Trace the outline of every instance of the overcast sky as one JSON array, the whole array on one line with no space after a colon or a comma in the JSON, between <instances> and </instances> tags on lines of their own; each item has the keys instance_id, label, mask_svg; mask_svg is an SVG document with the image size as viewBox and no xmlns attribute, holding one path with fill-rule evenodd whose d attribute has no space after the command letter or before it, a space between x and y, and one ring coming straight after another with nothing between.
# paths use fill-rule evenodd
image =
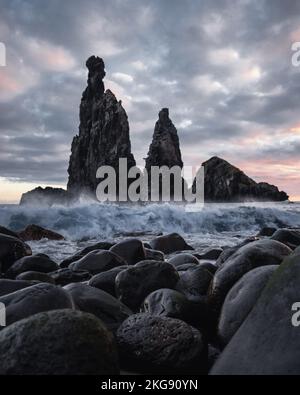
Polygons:
<instances>
[{"instance_id":1,"label":"overcast sky","mask_svg":"<svg viewBox=\"0 0 300 395\"><path fill-rule=\"evenodd\" d=\"M17 200L21 192L38 185L65 185L67 180L67 168L72 138L78 131L78 111L81 95L86 85L87 73L84 62L92 54L103 57L106 67L105 87L111 89L123 103L129 117L132 147L137 162L141 165L148 151L159 108L170 107L170 116L178 130L183 158L186 165L198 165L215 154L240 167L255 180L273 183L300 200L300 158L300 69L291 64L291 43L300 40L300 0L224 0L220 1L204 0L97 0L0 0L0 41L7 46L7 66L0 69L0 201Z\"/></svg>"}]
</instances>

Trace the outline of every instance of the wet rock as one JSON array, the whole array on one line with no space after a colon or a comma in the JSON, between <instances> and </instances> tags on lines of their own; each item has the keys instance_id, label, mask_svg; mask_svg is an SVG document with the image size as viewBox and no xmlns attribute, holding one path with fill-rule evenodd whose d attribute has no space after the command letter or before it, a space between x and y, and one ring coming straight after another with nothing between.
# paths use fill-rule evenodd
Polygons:
<instances>
[{"instance_id":1,"label":"wet rock","mask_svg":"<svg viewBox=\"0 0 300 395\"><path fill-rule=\"evenodd\" d=\"M55 283L56 285L60 285L63 286L72 283L87 281L91 278L91 274L87 271L83 271L83 270L78 271L72 270L68 268L64 268L50 273L49 274Z\"/></svg>"},{"instance_id":2,"label":"wet rock","mask_svg":"<svg viewBox=\"0 0 300 395\"><path fill-rule=\"evenodd\" d=\"M16 277L16 280L39 281L40 282L55 284L55 282L51 276L46 273L44 273L33 271L28 271L20 274Z\"/></svg>"},{"instance_id":3,"label":"wet rock","mask_svg":"<svg viewBox=\"0 0 300 395\"><path fill-rule=\"evenodd\" d=\"M123 270L127 269L129 267L127 266L120 266L104 272L97 274L91 278L88 284L94 287L102 290L106 292L115 297L116 297L115 286L115 279L118 274Z\"/></svg>"},{"instance_id":4,"label":"wet rock","mask_svg":"<svg viewBox=\"0 0 300 395\"><path fill-rule=\"evenodd\" d=\"M191 326L182 321L173 318L157 316L153 316L149 314L136 314L128 318L120 327L117 333L117 340L121 356L121 360L127 366L138 372L166 374L184 374L203 373L207 368L207 346L200 332Z\"/></svg>"},{"instance_id":5,"label":"wet rock","mask_svg":"<svg viewBox=\"0 0 300 395\"><path fill-rule=\"evenodd\" d=\"M197 265L200 263L198 259L193 255L189 253L179 253L181 254L177 254L169 259L168 258L168 262L174 266L176 268L184 264L193 264Z\"/></svg>"},{"instance_id":6,"label":"wet rock","mask_svg":"<svg viewBox=\"0 0 300 395\"><path fill-rule=\"evenodd\" d=\"M103 272L122 265L126 265L126 262L120 257L112 251L102 250L97 250L89 253L85 256L79 260L72 263L69 267L72 270L76 271L80 270L87 271L93 275L98 273Z\"/></svg>"},{"instance_id":7,"label":"wet rock","mask_svg":"<svg viewBox=\"0 0 300 395\"><path fill-rule=\"evenodd\" d=\"M89 252L97 250L109 250L114 244L114 243L103 241L105 242L100 242L87 247L73 255L73 256L67 258L60 263L60 267L63 268L67 267L72 263L79 260L80 259L87 255Z\"/></svg>"},{"instance_id":8,"label":"wet rock","mask_svg":"<svg viewBox=\"0 0 300 395\"><path fill-rule=\"evenodd\" d=\"M120 324L132 314L129 308L112 296L101 290L88 285L76 283L77 284L69 284L63 288L68 291L74 302L77 309L90 313L101 319L108 329L112 331L116 331Z\"/></svg>"},{"instance_id":9,"label":"wet rock","mask_svg":"<svg viewBox=\"0 0 300 395\"><path fill-rule=\"evenodd\" d=\"M5 227L1 226L0 227L0 234L3 234L9 236L14 237L18 239L19 237L20 236L16 233Z\"/></svg>"},{"instance_id":10,"label":"wet rock","mask_svg":"<svg viewBox=\"0 0 300 395\"><path fill-rule=\"evenodd\" d=\"M152 248L156 250L161 251L166 254L169 254L173 252L180 251L189 250L193 250L193 248L187 244L183 238L178 234L177 233L173 233L171 234L170 234L158 237L150 241L150 244Z\"/></svg>"},{"instance_id":11,"label":"wet rock","mask_svg":"<svg viewBox=\"0 0 300 395\"><path fill-rule=\"evenodd\" d=\"M210 302L212 307L217 311L220 309L228 292L239 279L245 274L251 270L258 267L268 265L277 265L281 263L285 257L289 255L292 251L289 247L277 241L267 239L263 239L246 245L239 249L232 255L225 262L216 272L211 285L210 294Z\"/></svg>"},{"instance_id":12,"label":"wet rock","mask_svg":"<svg viewBox=\"0 0 300 395\"><path fill-rule=\"evenodd\" d=\"M222 254L223 250L222 248L214 248L212 249L208 249L205 251L204 251L199 254L197 254L197 258L201 260L217 260L220 256Z\"/></svg>"},{"instance_id":13,"label":"wet rock","mask_svg":"<svg viewBox=\"0 0 300 395\"><path fill-rule=\"evenodd\" d=\"M181 265L177 266L176 265L176 269L178 272L185 271L186 271L190 269L194 269L196 267L195 263L188 263L184 264Z\"/></svg>"},{"instance_id":14,"label":"wet rock","mask_svg":"<svg viewBox=\"0 0 300 395\"><path fill-rule=\"evenodd\" d=\"M22 289L21 289L7 295L0 297L0 302L4 304L6 308L6 321L7 325L43 311L71 308L73 307L72 301L67 292L60 287L50 284L41 283Z\"/></svg>"},{"instance_id":15,"label":"wet rock","mask_svg":"<svg viewBox=\"0 0 300 395\"><path fill-rule=\"evenodd\" d=\"M51 240L64 240L63 236L57 233L39 226L35 225L28 225L24 230L19 232L19 236L22 240L27 241L38 241L45 238Z\"/></svg>"},{"instance_id":16,"label":"wet rock","mask_svg":"<svg viewBox=\"0 0 300 395\"><path fill-rule=\"evenodd\" d=\"M90 314L69 310L42 312L27 319L18 322L2 330L0 334L0 353L5 362L0 367L0 375L90 375L119 374L118 357L115 341L113 337L104 326L99 319Z\"/></svg>"},{"instance_id":17,"label":"wet rock","mask_svg":"<svg viewBox=\"0 0 300 395\"><path fill-rule=\"evenodd\" d=\"M259 237L270 237L275 233L277 229L272 227L263 227L257 235Z\"/></svg>"},{"instance_id":18,"label":"wet rock","mask_svg":"<svg viewBox=\"0 0 300 395\"><path fill-rule=\"evenodd\" d=\"M233 247L224 247L222 252L219 257L215 263L217 267L221 267L224 263L228 259L237 251L242 247L250 243L252 243L259 240L259 238L257 237L252 237L245 240L237 245Z\"/></svg>"},{"instance_id":19,"label":"wet rock","mask_svg":"<svg viewBox=\"0 0 300 395\"><path fill-rule=\"evenodd\" d=\"M206 268L199 266L192 268L184 272L180 273L180 279L176 286L176 290L177 290L186 296L188 300L195 302L201 302L205 300L207 295L208 289L213 278L213 276Z\"/></svg>"},{"instance_id":20,"label":"wet rock","mask_svg":"<svg viewBox=\"0 0 300 395\"><path fill-rule=\"evenodd\" d=\"M292 249L293 250L300 246L300 231L297 229L280 229L275 232L271 238L273 240L279 241L280 242L286 245Z\"/></svg>"},{"instance_id":21,"label":"wet rock","mask_svg":"<svg viewBox=\"0 0 300 395\"><path fill-rule=\"evenodd\" d=\"M176 318L180 319L189 323L192 319L193 313L190 303L184 295L179 292L175 290L167 289L160 289L153 292L146 297L144 301L142 306L141 311L154 315Z\"/></svg>"},{"instance_id":22,"label":"wet rock","mask_svg":"<svg viewBox=\"0 0 300 395\"><path fill-rule=\"evenodd\" d=\"M252 310L224 350L212 369L211 374L222 375L300 375L300 353L299 330L299 307L292 309L295 303L300 301L300 290L299 286L300 276L300 255L294 254L286 258L270 279Z\"/></svg>"},{"instance_id":23,"label":"wet rock","mask_svg":"<svg viewBox=\"0 0 300 395\"><path fill-rule=\"evenodd\" d=\"M252 270L244 275L230 290L225 299L221 312L218 327L218 333L220 341L223 345L227 344L237 331L255 304L268 281L275 271L280 266L274 265L264 266Z\"/></svg>"},{"instance_id":24,"label":"wet rock","mask_svg":"<svg viewBox=\"0 0 300 395\"><path fill-rule=\"evenodd\" d=\"M47 257L39 255L34 255L32 256L24 257L16 261L9 269L6 273L7 278L17 278L15 277L24 272L31 271L35 271L43 273L48 273L54 271L58 269L58 265L53 261Z\"/></svg>"},{"instance_id":25,"label":"wet rock","mask_svg":"<svg viewBox=\"0 0 300 395\"><path fill-rule=\"evenodd\" d=\"M164 261L165 257L163 253L161 251L157 251L150 248L145 248L145 259L148 260L154 260L159 261L157 260Z\"/></svg>"},{"instance_id":26,"label":"wet rock","mask_svg":"<svg viewBox=\"0 0 300 395\"><path fill-rule=\"evenodd\" d=\"M13 280L9 279L0 279L0 296L3 296L12 293L21 289L29 287L33 285L34 284L30 281Z\"/></svg>"},{"instance_id":27,"label":"wet rock","mask_svg":"<svg viewBox=\"0 0 300 395\"><path fill-rule=\"evenodd\" d=\"M146 256L145 251L143 244L140 240L136 239L128 239L130 240L125 240L118 243L111 247L110 251L111 251L122 258L125 262L126 261L128 265L133 265L143 260L145 260Z\"/></svg>"},{"instance_id":28,"label":"wet rock","mask_svg":"<svg viewBox=\"0 0 300 395\"><path fill-rule=\"evenodd\" d=\"M32 254L31 248L26 244L17 238L8 235L0 234L0 272L5 273L14 262L23 257L28 256Z\"/></svg>"},{"instance_id":29,"label":"wet rock","mask_svg":"<svg viewBox=\"0 0 300 395\"><path fill-rule=\"evenodd\" d=\"M168 288L172 289L176 286L179 276L176 270L169 263L160 261L144 261L135 266L130 267L127 269L120 272L115 279L116 289L116 294L120 300L134 311L136 311L140 308L141 304L147 295L156 290L162 288Z\"/></svg>"},{"instance_id":30,"label":"wet rock","mask_svg":"<svg viewBox=\"0 0 300 395\"><path fill-rule=\"evenodd\" d=\"M202 268L206 269L207 270L213 275L214 275L218 268L219 267L215 266L217 265L210 262L201 262L199 266Z\"/></svg>"},{"instance_id":31,"label":"wet rock","mask_svg":"<svg viewBox=\"0 0 300 395\"><path fill-rule=\"evenodd\" d=\"M101 180L96 178L96 174L99 167L104 166L112 166L116 171L117 175L116 179L119 180L119 158L127 159L127 165L129 169L136 164L135 160L131 152L131 145L129 135L129 127L127 115L121 103L109 89L105 91L103 81L105 74L105 68L103 60L98 57L92 56L87 60L86 65L89 71L88 78L88 85L83 93L80 106L80 119L79 134L73 138L68 171L69 177L67 191L73 196L78 196L83 193L96 198L96 189ZM119 186L117 182L117 196Z\"/></svg>"}]
</instances>

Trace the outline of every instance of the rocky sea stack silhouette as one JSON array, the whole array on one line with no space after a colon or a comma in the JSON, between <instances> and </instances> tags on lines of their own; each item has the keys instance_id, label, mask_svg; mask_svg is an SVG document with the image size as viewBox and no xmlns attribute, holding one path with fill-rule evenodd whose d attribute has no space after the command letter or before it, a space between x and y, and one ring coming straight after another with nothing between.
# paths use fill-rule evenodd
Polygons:
<instances>
[{"instance_id":1,"label":"rocky sea stack silhouette","mask_svg":"<svg viewBox=\"0 0 300 395\"><path fill-rule=\"evenodd\" d=\"M64 204L74 201L82 195L88 195L96 199L96 188L101 180L96 178L97 169L101 166L112 166L118 175L119 169L119 158L127 158L128 169L136 164L131 148L128 118L126 112L121 103L110 90L105 90L103 80L106 74L104 60L98 57L92 56L85 62L88 69L88 84L82 96L79 116L80 120L79 133L73 139L68 170L69 176L67 191L48 187L44 189L39 187L22 195L20 204L35 204L40 203L49 205L58 204ZM288 195L284 192L279 191L277 187L266 183L258 183L247 176L240 170L221 158L214 157L205 162L205 201L210 202L274 201L283 201L288 200ZM183 167L178 134L176 129L169 117L169 109L163 108L159 113L159 118L155 126L153 138L146 160L145 168L150 172L151 166ZM195 189L195 181L192 188Z\"/></svg>"}]
</instances>

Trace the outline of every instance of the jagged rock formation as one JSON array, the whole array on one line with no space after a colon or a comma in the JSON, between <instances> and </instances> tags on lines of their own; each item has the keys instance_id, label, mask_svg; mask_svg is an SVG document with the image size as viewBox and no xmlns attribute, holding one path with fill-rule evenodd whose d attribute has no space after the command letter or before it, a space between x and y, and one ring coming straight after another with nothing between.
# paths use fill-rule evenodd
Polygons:
<instances>
[{"instance_id":1,"label":"jagged rock formation","mask_svg":"<svg viewBox=\"0 0 300 395\"><path fill-rule=\"evenodd\" d=\"M69 196L66 190L59 188L46 187L46 188L38 187L28 192L23 194L20 201L20 205L43 205L48 206L57 205L66 205L69 201Z\"/></svg>"},{"instance_id":2,"label":"jagged rock formation","mask_svg":"<svg viewBox=\"0 0 300 395\"><path fill-rule=\"evenodd\" d=\"M284 192L280 191L276 186L265 183L258 183L251 179L246 174L223 159L217 157L214 157L203 163L205 170L205 180L204 184L205 198L205 202L233 202L256 201L284 201L289 199L288 195ZM195 193L195 180L192 187L193 192Z\"/></svg>"},{"instance_id":3,"label":"jagged rock formation","mask_svg":"<svg viewBox=\"0 0 300 395\"><path fill-rule=\"evenodd\" d=\"M149 193L150 191L150 185L151 167L156 166L160 167L165 166L169 168L176 166L183 167L183 165L180 148L179 140L176 128L169 117L169 108L163 108L159 113L159 118L155 125L152 143L151 143L145 165L147 171L149 176ZM174 193L174 185L171 178L171 198ZM161 178L160 183L160 189L161 187Z\"/></svg>"},{"instance_id":4,"label":"jagged rock formation","mask_svg":"<svg viewBox=\"0 0 300 395\"><path fill-rule=\"evenodd\" d=\"M92 56L87 60L86 65L89 71L88 78L88 85L83 93L80 106L80 118L79 135L74 137L71 150L72 151L68 168L69 178L67 190L73 195L77 195L83 192L94 195L96 188L100 181L96 179L96 174L97 170L100 166L107 165L114 167L118 175L119 158L127 158L128 168L136 165L135 160L131 152L131 146L129 136L129 127L127 115L121 103L110 90L105 91L103 81L105 74L104 63L102 59Z\"/></svg>"},{"instance_id":5,"label":"jagged rock formation","mask_svg":"<svg viewBox=\"0 0 300 395\"><path fill-rule=\"evenodd\" d=\"M149 149L148 156L146 159L146 166L147 171L150 171L151 166L166 166L170 167L175 166L183 167L183 165L179 143L179 140L176 128L169 117L169 109L163 108L159 113L159 118L155 126L153 138L152 142Z\"/></svg>"}]
</instances>

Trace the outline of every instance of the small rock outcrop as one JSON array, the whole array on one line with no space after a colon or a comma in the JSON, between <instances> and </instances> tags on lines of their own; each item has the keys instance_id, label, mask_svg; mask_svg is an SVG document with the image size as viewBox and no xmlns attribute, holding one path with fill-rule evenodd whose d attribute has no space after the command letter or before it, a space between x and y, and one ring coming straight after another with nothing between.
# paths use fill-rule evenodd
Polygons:
<instances>
[{"instance_id":1,"label":"small rock outcrop","mask_svg":"<svg viewBox=\"0 0 300 395\"><path fill-rule=\"evenodd\" d=\"M61 188L57 188L47 187L45 188L39 187L36 188L21 195L20 205L26 205L35 206L37 205L42 206L65 205L69 202L69 197L67 191Z\"/></svg>"},{"instance_id":2,"label":"small rock outcrop","mask_svg":"<svg viewBox=\"0 0 300 395\"><path fill-rule=\"evenodd\" d=\"M135 166L136 162L131 152L131 145L129 135L129 127L127 115L121 103L110 90L105 90L103 80L105 73L105 66L103 60L98 57L92 56L87 60L86 65L89 71L88 76L88 85L83 93L80 106L80 118L79 135L75 136L72 143L71 154L68 171L69 177L67 188L71 195L75 196L83 193L94 197L97 186L101 180L95 178L97 170L100 166L111 166L115 169L117 174L119 169L119 158L126 158L127 162L128 168Z\"/></svg>"},{"instance_id":3,"label":"small rock outcrop","mask_svg":"<svg viewBox=\"0 0 300 395\"><path fill-rule=\"evenodd\" d=\"M207 202L233 202L256 201L286 201L290 197L284 192L279 190L276 186L265 183L258 183L251 179L243 172L225 160L218 157L213 157L202 164L205 170L205 178L204 182L205 200ZM192 189L195 194L195 179L192 188Z\"/></svg>"}]
</instances>

